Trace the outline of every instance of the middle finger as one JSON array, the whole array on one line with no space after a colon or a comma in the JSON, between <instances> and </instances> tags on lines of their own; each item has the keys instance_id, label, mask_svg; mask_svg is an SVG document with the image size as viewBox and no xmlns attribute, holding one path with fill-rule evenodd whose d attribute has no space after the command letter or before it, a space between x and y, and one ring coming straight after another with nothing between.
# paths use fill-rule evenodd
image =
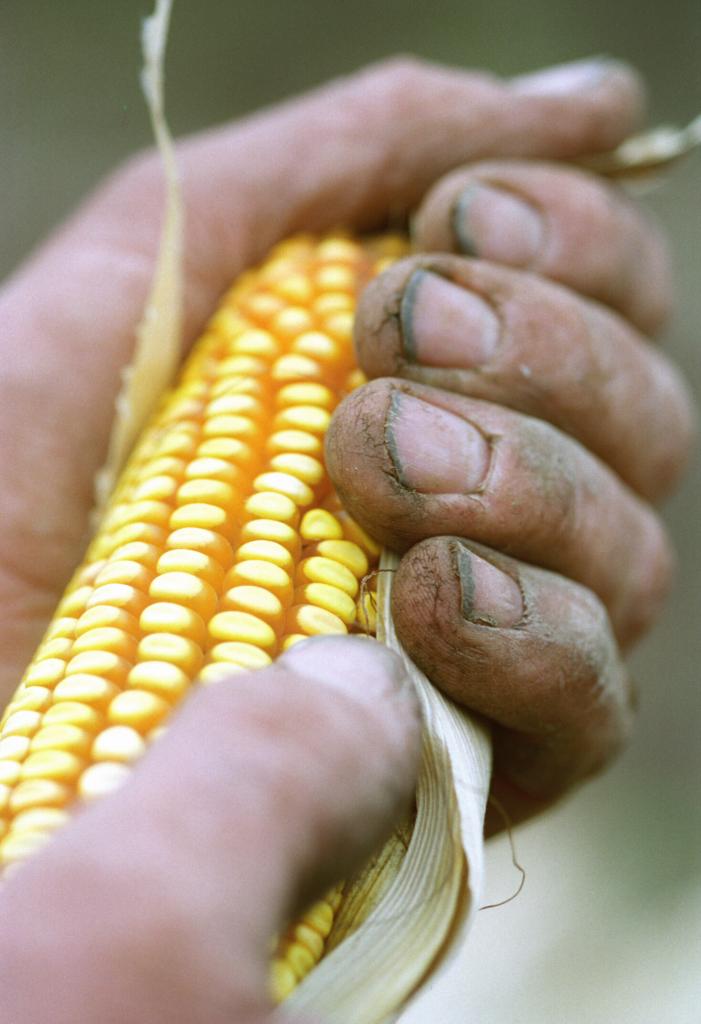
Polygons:
<instances>
[{"instance_id":1,"label":"middle finger","mask_svg":"<svg viewBox=\"0 0 701 1024\"><path fill-rule=\"evenodd\" d=\"M548 421L577 439L614 469L632 487L649 500L668 493L682 471L688 453L693 421L686 387L673 364L618 315L553 283L523 272L449 255L424 255L402 260L370 284L364 293L357 312L355 332L361 365L369 377L392 375L499 403Z\"/></svg>"}]
</instances>

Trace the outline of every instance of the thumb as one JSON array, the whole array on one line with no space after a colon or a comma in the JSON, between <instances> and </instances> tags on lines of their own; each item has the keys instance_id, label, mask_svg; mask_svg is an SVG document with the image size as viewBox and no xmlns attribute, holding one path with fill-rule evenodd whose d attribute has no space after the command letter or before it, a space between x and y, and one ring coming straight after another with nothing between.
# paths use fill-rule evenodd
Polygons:
<instances>
[{"instance_id":1,"label":"thumb","mask_svg":"<svg viewBox=\"0 0 701 1024\"><path fill-rule=\"evenodd\" d=\"M0 897L0 985L10 1021L50 1020L54 1023L150 1024L167 1018L173 1024L230 1024L231 1019L254 1020L266 1013L270 940L294 911L359 866L388 833L413 791L419 746L418 711L399 660L385 648L367 639L336 637L310 640L292 649L267 670L240 675L203 690L186 703L156 747L143 759L124 788L79 815L48 847L8 881ZM43 964L39 985L31 965Z\"/></svg>"}]
</instances>

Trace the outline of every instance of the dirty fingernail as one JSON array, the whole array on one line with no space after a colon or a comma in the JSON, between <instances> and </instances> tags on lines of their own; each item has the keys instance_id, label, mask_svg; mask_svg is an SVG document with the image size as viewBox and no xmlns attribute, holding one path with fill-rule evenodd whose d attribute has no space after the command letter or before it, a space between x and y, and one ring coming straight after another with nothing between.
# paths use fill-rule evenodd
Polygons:
<instances>
[{"instance_id":1,"label":"dirty fingernail","mask_svg":"<svg viewBox=\"0 0 701 1024\"><path fill-rule=\"evenodd\" d=\"M475 554L462 544L456 544L455 552L461 592L462 616L475 624L495 627L510 628L514 626L522 619L524 610L520 589L514 580L489 562Z\"/></svg>"},{"instance_id":2,"label":"dirty fingernail","mask_svg":"<svg viewBox=\"0 0 701 1024\"><path fill-rule=\"evenodd\" d=\"M490 459L490 446L480 431L459 416L410 395L394 391L390 403L385 430L386 445L399 482L406 488L423 493L468 493L479 490L486 477Z\"/></svg>"},{"instance_id":3,"label":"dirty fingernail","mask_svg":"<svg viewBox=\"0 0 701 1024\"><path fill-rule=\"evenodd\" d=\"M473 183L462 193L453 207L452 226L458 249L467 254L518 267L527 267L535 262L543 247L544 225L542 217L538 210L525 200L497 187Z\"/></svg>"},{"instance_id":4,"label":"dirty fingernail","mask_svg":"<svg viewBox=\"0 0 701 1024\"><path fill-rule=\"evenodd\" d=\"M515 91L522 95L533 96L568 96L597 86L618 66L618 62L606 56L599 56L562 64L513 78L511 84Z\"/></svg>"},{"instance_id":5,"label":"dirty fingernail","mask_svg":"<svg viewBox=\"0 0 701 1024\"><path fill-rule=\"evenodd\" d=\"M492 358L499 342L500 328L498 317L486 301L473 291L455 284L438 274L424 270L416 270L408 281L400 304L400 316L404 354L410 359L428 366L473 368L488 363Z\"/></svg>"}]
</instances>

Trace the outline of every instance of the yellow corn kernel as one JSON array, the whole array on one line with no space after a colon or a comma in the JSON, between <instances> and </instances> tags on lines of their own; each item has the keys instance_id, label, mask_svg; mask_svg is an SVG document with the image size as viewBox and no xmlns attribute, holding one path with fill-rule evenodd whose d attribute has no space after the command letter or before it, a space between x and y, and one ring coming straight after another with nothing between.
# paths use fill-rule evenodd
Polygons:
<instances>
[{"instance_id":1,"label":"yellow corn kernel","mask_svg":"<svg viewBox=\"0 0 701 1024\"><path fill-rule=\"evenodd\" d=\"M306 512L300 524L300 534L304 541L318 541L339 539L343 537L343 530L337 518L327 510L319 508L314 508Z\"/></svg>"},{"instance_id":2,"label":"yellow corn kernel","mask_svg":"<svg viewBox=\"0 0 701 1024\"><path fill-rule=\"evenodd\" d=\"M76 630L76 640L86 633L96 629L112 628L135 637L139 635L139 622L137 617L121 608L110 605L101 605L86 610L77 621Z\"/></svg>"},{"instance_id":3,"label":"yellow corn kernel","mask_svg":"<svg viewBox=\"0 0 701 1024\"><path fill-rule=\"evenodd\" d=\"M15 814L38 807L63 807L70 801L71 791L68 786L50 779L34 779L19 783L12 791L9 802L10 811Z\"/></svg>"},{"instance_id":4,"label":"yellow corn kernel","mask_svg":"<svg viewBox=\"0 0 701 1024\"><path fill-rule=\"evenodd\" d=\"M233 560L233 553L230 543L223 535L213 530L200 527L189 527L174 530L165 541L166 550L190 550L202 553L208 556L221 567L226 567Z\"/></svg>"},{"instance_id":5,"label":"yellow corn kernel","mask_svg":"<svg viewBox=\"0 0 701 1024\"><path fill-rule=\"evenodd\" d=\"M345 538L352 542L357 544L370 557L374 560L378 559L380 554L381 548L347 513L339 512L338 517L342 525Z\"/></svg>"},{"instance_id":6,"label":"yellow corn kernel","mask_svg":"<svg viewBox=\"0 0 701 1024\"><path fill-rule=\"evenodd\" d=\"M12 787L16 785L20 778L21 767L20 762L13 760L0 760L0 784L6 785Z\"/></svg>"},{"instance_id":7,"label":"yellow corn kernel","mask_svg":"<svg viewBox=\"0 0 701 1024\"><path fill-rule=\"evenodd\" d=\"M206 641L207 632L205 623L201 616L194 611L182 605L171 602L157 602L148 606L144 611L140 619L140 627L144 633L170 633L184 637L203 647Z\"/></svg>"},{"instance_id":8,"label":"yellow corn kernel","mask_svg":"<svg viewBox=\"0 0 701 1024\"><path fill-rule=\"evenodd\" d=\"M310 604L293 606L288 613L286 625L287 630L308 635L342 634L347 632L346 625L338 616L327 610Z\"/></svg>"},{"instance_id":9,"label":"yellow corn kernel","mask_svg":"<svg viewBox=\"0 0 701 1024\"><path fill-rule=\"evenodd\" d=\"M235 556L237 562L248 560L269 561L289 573L291 572L294 566L294 560L289 550L278 542L269 540L252 540L240 545Z\"/></svg>"},{"instance_id":10,"label":"yellow corn kernel","mask_svg":"<svg viewBox=\"0 0 701 1024\"><path fill-rule=\"evenodd\" d=\"M292 352L300 356L309 358L321 364L331 364L340 359L343 353L337 342L323 331L308 331L298 336L292 344Z\"/></svg>"},{"instance_id":11,"label":"yellow corn kernel","mask_svg":"<svg viewBox=\"0 0 701 1024\"><path fill-rule=\"evenodd\" d=\"M74 617L64 617L54 618L45 635L45 640L61 637L73 638L75 631L75 627L78 620Z\"/></svg>"},{"instance_id":12,"label":"yellow corn kernel","mask_svg":"<svg viewBox=\"0 0 701 1024\"><path fill-rule=\"evenodd\" d=\"M42 643L35 656L37 660L42 660L48 658L58 658L65 661L69 657L73 647L73 641L65 637L57 637Z\"/></svg>"},{"instance_id":13,"label":"yellow corn kernel","mask_svg":"<svg viewBox=\"0 0 701 1024\"><path fill-rule=\"evenodd\" d=\"M284 386L277 392L276 403L279 408L284 408L298 406L317 406L328 411L332 410L337 402L333 391L323 383L309 382L295 382Z\"/></svg>"},{"instance_id":14,"label":"yellow corn kernel","mask_svg":"<svg viewBox=\"0 0 701 1024\"><path fill-rule=\"evenodd\" d=\"M297 452L282 452L272 457L270 461L271 469L291 474L311 487L315 487L323 480L325 473L323 464L319 459Z\"/></svg>"},{"instance_id":15,"label":"yellow corn kernel","mask_svg":"<svg viewBox=\"0 0 701 1024\"><path fill-rule=\"evenodd\" d=\"M224 574L222 566L211 557L203 552L183 549L174 549L163 553L157 563L157 571L159 575L171 572L185 573L201 579L211 586L216 592L220 589Z\"/></svg>"},{"instance_id":16,"label":"yellow corn kernel","mask_svg":"<svg viewBox=\"0 0 701 1024\"><path fill-rule=\"evenodd\" d=\"M241 539L242 543L261 540L272 541L285 547L295 557L299 549L299 538L297 532L288 524L273 519L256 519L250 521L243 526L241 533Z\"/></svg>"},{"instance_id":17,"label":"yellow corn kernel","mask_svg":"<svg viewBox=\"0 0 701 1024\"><path fill-rule=\"evenodd\" d=\"M92 746L91 753L92 759L97 762L107 762L130 763L142 756L147 748L141 733L127 725L116 725L104 729L96 738Z\"/></svg>"},{"instance_id":18,"label":"yellow corn kernel","mask_svg":"<svg viewBox=\"0 0 701 1024\"><path fill-rule=\"evenodd\" d=\"M282 494L267 490L253 494L245 503L245 512L253 519L262 518L276 520L295 527L299 519L299 511L294 501Z\"/></svg>"},{"instance_id":19,"label":"yellow corn kernel","mask_svg":"<svg viewBox=\"0 0 701 1024\"><path fill-rule=\"evenodd\" d=\"M190 682L189 675L177 666L167 661L151 660L153 661L142 661L131 669L127 682L128 687L148 691L172 703L179 700L185 692Z\"/></svg>"},{"instance_id":20,"label":"yellow corn kernel","mask_svg":"<svg viewBox=\"0 0 701 1024\"><path fill-rule=\"evenodd\" d=\"M84 766L85 761L68 751L55 749L53 750L42 750L31 753L23 763L21 769L21 776L22 780L45 779L68 784L75 782Z\"/></svg>"},{"instance_id":21,"label":"yellow corn kernel","mask_svg":"<svg viewBox=\"0 0 701 1024\"><path fill-rule=\"evenodd\" d=\"M199 676L199 683L206 686L225 679L229 679L238 672L247 671L244 667L233 662L214 662L205 666L202 670Z\"/></svg>"},{"instance_id":22,"label":"yellow corn kernel","mask_svg":"<svg viewBox=\"0 0 701 1024\"><path fill-rule=\"evenodd\" d=\"M12 823L12 830L14 836L31 832L49 832L65 824L69 819L68 811L55 807L35 807L15 814Z\"/></svg>"},{"instance_id":23,"label":"yellow corn kernel","mask_svg":"<svg viewBox=\"0 0 701 1024\"><path fill-rule=\"evenodd\" d=\"M283 956L277 956L274 960L271 967L270 986L270 994L274 1002L279 1003L285 1000L294 990L297 986L299 980L295 972L292 967Z\"/></svg>"},{"instance_id":24,"label":"yellow corn kernel","mask_svg":"<svg viewBox=\"0 0 701 1024\"><path fill-rule=\"evenodd\" d=\"M258 617L268 624L277 632L281 629L284 619L284 611L282 603L278 597L262 586L253 586L244 585L234 587L225 592L222 598L221 605L223 610L243 611Z\"/></svg>"},{"instance_id":25,"label":"yellow corn kernel","mask_svg":"<svg viewBox=\"0 0 701 1024\"><path fill-rule=\"evenodd\" d=\"M148 602L146 594L136 587L121 583L113 583L100 586L93 590L86 603L86 610L102 605L109 605L123 610L137 617L146 606Z\"/></svg>"},{"instance_id":26,"label":"yellow corn kernel","mask_svg":"<svg viewBox=\"0 0 701 1024\"><path fill-rule=\"evenodd\" d=\"M4 723L2 729L2 734L3 738L15 735L27 737L31 737L35 732L42 720L42 714L35 710L27 710L25 709L16 711L9 716Z\"/></svg>"},{"instance_id":27,"label":"yellow corn kernel","mask_svg":"<svg viewBox=\"0 0 701 1024\"><path fill-rule=\"evenodd\" d=\"M112 724L130 726L142 733L146 732L161 722L170 709L169 703L162 698L151 692L135 689L123 692L115 696L108 709L108 719Z\"/></svg>"},{"instance_id":28,"label":"yellow corn kernel","mask_svg":"<svg viewBox=\"0 0 701 1024\"><path fill-rule=\"evenodd\" d=\"M312 306L314 313L320 317L324 317L330 314L341 311L352 311L354 304L353 297L347 293L329 291L319 295L315 300Z\"/></svg>"},{"instance_id":29,"label":"yellow corn kernel","mask_svg":"<svg viewBox=\"0 0 701 1024\"><path fill-rule=\"evenodd\" d=\"M309 603L326 610L339 618L348 626L352 625L356 616L356 603L347 593L337 587L323 583L313 582L298 589L295 593L295 602L300 603Z\"/></svg>"},{"instance_id":30,"label":"yellow corn kernel","mask_svg":"<svg viewBox=\"0 0 701 1024\"><path fill-rule=\"evenodd\" d=\"M65 673L66 664L62 659L48 658L34 664L27 671L24 678L24 685L27 687L36 686L45 687L49 689L53 688L63 677Z\"/></svg>"},{"instance_id":31,"label":"yellow corn kernel","mask_svg":"<svg viewBox=\"0 0 701 1024\"><path fill-rule=\"evenodd\" d=\"M130 667L130 662L109 650L85 650L71 658L65 668L65 681L78 674L86 674L100 676L119 685L123 684Z\"/></svg>"},{"instance_id":32,"label":"yellow corn kernel","mask_svg":"<svg viewBox=\"0 0 701 1024\"><path fill-rule=\"evenodd\" d=\"M194 612L206 621L210 618L216 609L217 603L217 593L211 585L198 577L186 572L173 571L164 573L155 577L149 589L149 596L155 601L172 602L180 604Z\"/></svg>"},{"instance_id":33,"label":"yellow corn kernel","mask_svg":"<svg viewBox=\"0 0 701 1024\"><path fill-rule=\"evenodd\" d=\"M44 726L68 724L77 726L88 731L94 732L103 723L103 717L98 709L87 703L76 701L63 701L48 708L44 713L43 722Z\"/></svg>"},{"instance_id":34,"label":"yellow corn kernel","mask_svg":"<svg viewBox=\"0 0 701 1024\"><path fill-rule=\"evenodd\" d=\"M51 705L52 695L50 689L38 686L33 686L26 688L23 686L19 688L7 710L8 713L5 721L8 720L12 711L20 712L25 710L43 712Z\"/></svg>"},{"instance_id":35,"label":"yellow corn kernel","mask_svg":"<svg viewBox=\"0 0 701 1024\"><path fill-rule=\"evenodd\" d=\"M253 482L254 491L264 492L266 491L275 492L288 498L297 506L301 507L311 504L314 498L313 491L301 480L290 473L275 471L271 471L259 475Z\"/></svg>"},{"instance_id":36,"label":"yellow corn kernel","mask_svg":"<svg viewBox=\"0 0 701 1024\"><path fill-rule=\"evenodd\" d=\"M164 474L155 474L145 480L137 486L130 496L132 500L143 501L148 501L169 502L173 497L177 488L177 481L174 477Z\"/></svg>"},{"instance_id":37,"label":"yellow corn kernel","mask_svg":"<svg viewBox=\"0 0 701 1024\"><path fill-rule=\"evenodd\" d=\"M283 652L288 650L298 642L309 639L309 635L300 633L287 633L282 644L282 650Z\"/></svg>"},{"instance_id":38,"label":"yellow corn kernel","mask_svg":"<svg viewBox=\"0 0 701 1024\"><path fill-rule=\"evenodd\" d=\"M58 750L65 751L78 756L86 755L91 745L92 737L90 732L73 724L46 724L36 733L31 742L31 752Z\"/></svg>"},{"instance_id":39,"label":"yellow corn kernel","mask_svg":"<svg viewBox=\"0 0 701 1024\"><path fill-rule=\"evenodd\" d=\"M292 941L285 944L284 950L286 961L292 969L297 979L299 980L304 977L315 964L315 960L311 952L306 946L296 941Z\"/></svg>"},{"instance_id":40,"label":"yellow corn kernel","mask_svg":"<svg viewBox=\"0 0 701 1024\"><path fill-rule=\"evenodd\" d=\"M81 799L88 802L109 794L119 788L129 777L131 773L129 768L125 763L111 762L98 762L87 768L80 777L78 785L78 793Z\"/></svg>"},{"instance_id":41,"label":"yellow corn kernel","mask_svg":"<svg viewBox=\"0 0 701 1024\"><path fill-rule=\"evenodd\" d=\"M188 464L184 474L186 481L201 480L218 481L233 487L237 487L241 485L244 479L243 471L236 465L225 459L208 456L204 456L193 460Z\"/></svg>"},{"instance_id":42,"label":"yellow corn kernel","mask_svg":"<svg viewBox=\"0 0 701 1024\"><path fill-rule=\"evenodd\" d=\"M322 955L324 945L324 940L323 936L307 924L301 922L292 928L291 933L292 938L307 949L311 954L315 964Z\"/></svg>"},{"instance_id":43,"label":"yellow corn kernel","mask_svg":"<svg viewBox=\"0 0 701 1024\"><path fill-rule=\"evenodd\" d=\"M7 834L0 844L0 864L6 867L25 859L45 844L51 833L33 831L16 835Z\"/></svg>"},{"instance_id":44,"label":"yellow corn kernel","mask_svg":"<svg viewBox=\"0 0 701 1024\"><path fill-rule=\"evenodd\" d=\"M0 741L0 760L21 761L25 756L29 750L31 742L30 737L23 736L8 736Z\"/></svg>"},{"instance_id":45,"label":"yellow corn kernel","mask_svg":"<svg viewBox=\"0 0 701 1024\"><path fill-rule=\"evenodd\" d=\"M88 630L75 639L72 643L72 654L76 655L87 652L107 652L128 661L133 660L136 654L137 646L137 641L134 635L116 627L102 627Z\"/></svg>"},{"instance_id":46,"label":"yellow corn kernel","mask_svg":"<svg viewBox=\"0 0 701 1024\"><path fill-rule=\"evenodd\" d=\"M226 537L231 535L234 523L225 508L205 502L192 502L175 508L170 516L169 525L171 530L176 531L182 528L196 528L218 533Z\"/></svg>"},{"instance_id":47,"label":"yellow corn kernel","mask_svg":"<svg viewBox=\"0 0 701 1024\"><path fill-rule=\"evenodd\" d=\"M368 559L364 551L356 544L350 541L333 539L323 539L317 546L318 555L339 563L347 568L359 581L368 573L369 567Z\"/></svg>"},{"instance_id":48,"label":"yellow corn kernel","mask_svg":"<svg viewBox=\"0 0 701 1024\"><path fill-rule=\"evenodd\" d=\"M346 566L335 560L321 556L313 556L302 561L299 566L297 576L298 582L314 582L327 584L344 591L351 597L355 597L358 591L358 580Z\"/></svg>"},{"instance_id":49,"label":"yellow corn kernel","mask_svg":"<svg viewBox=\"0 0 701 1024\"><path fill-rule=\"evenodd\" d=\"M260 647L265 650L274 650L277 642L277 638L275 632L270 625L257 616L241 611L225 611L215 615L209 625L209 631L212 638L216 640L245 642Z\"/></svg>"},{"instance_id":50,"label":"yellow corn kernel","mask_svg":"<svg viewBox=\"0 0 701 1024\"><path fill-rule=\"evenodd\" d=\"M84 703L98 710L104 710L118 690L115 684L102 677L89 674L76 674L58 683L54 690L54 701L57 703L65 701L70 702Z\"/></svg>"},{"instance_id":51,"label":"yellow corn kernel","mask_svg":"<svg viewBox=\"0 0 701 1024\"><path fill-rule=\"evenodd\" d=\"M306 455L312 457L321 457L323 453L323 447L321 439L312 432L300 429L281 429L276 431L268 438L267 447L271 455L290 453Z\"/></svg>"},{"instance_id":52,"label":"yellow corn kernel","mask_svg":"<svg viewBox=\"0 0 701 1024\"><path fill-rule=\"evenodd\" d=\"M112 583L118 583L127 584L141 590L146 590L151 580L153 573L139 562L128 560L110 560L99 573L95 581L96 586Z\"/></svg>"},{"instance_id":53,"label":"yellow corn kernel","mask_svg":"<svg viewBox=\"0 0 701 1024\"><path fill-rule=\"evenodd\" d=\"M314 318L307 309L297 306L286 306L275 312L270 325L272 330L285 341L295 338L300 334L310 330L314 327Z\"/></svg>"},{"instance_id":54,"label":"yellow corn kernel","mask_svg":"<svg viewBox=\"0 0 701 1024\"><path fill-rule=\"evenodd\" d=\"M211 650L211 656L214 661L238 665L246 668L255 669L265 667L273 662L270 655L259 647L248 643L232 641L228 642L217 643Z\"/></svg>"},{"instance_id":55,"label":"yellow corn kernel","mask_svg":"<svg viewBox=\"0 0 701 1024\"><path fill-rule=\"evenodd\" d=\"M227 589L238 586L259 586L263 587L275 596L284 604L288 603L292 596L292 582L288 573L278 565L269 561L254 559L246 559L235 564L225 578L224 585Z\"/></svg>"},{"instance_id":56,"label":"yellow corn kernel","mask_svg":"<svg viewBox=\"0 0 701 1024\"><path fill-rule=\"evenodd\" d=\"M86 585L75 590L67 595L61 603L59 607L59 613L61 617L73 617L78 615L84 610L87 600L91 596L93 591L91 586Z\"/></svg>"},{"instance_id":57,"label":"yellow corn kernel","mask_svg":"<svg viewBox=\"0 0 701 1024\"><path fill-rule=\"evenodd\" d=\"M190 679L196 675L202 664L203 658L202 648L193 641L185 637L169 633L152 633L144 636L138 647L137 656L141 662L156 661L167 662L172 664L179 669Z\"/></svg>"},{"instance_id":58,"label":"yellow corn kernel","mask_svg":"<svg viewBox=\"0 0 701 1024\"><path fill-rule=\"evenodd\" d=\"M319 363L308 355L293 352L280 356L272 366L271 375L273 380L278 383L287 382L296 382L314 381L323 379L323 371Z\"/></svg>"},{"instance_id":59,"label":"yellow corn kernel","mask_svg":"<svg viewBox=\"0 0 701 1024\"><path fill-rule=\"evenodd\" d=\"M239 504L235 491L229 484L219 480L191 479L182 484L179 488L176 495L176 505L181 506L195 504L207 504L216 506L223 510L229 517L233 517Z\"/></svg>"}]
</instances>

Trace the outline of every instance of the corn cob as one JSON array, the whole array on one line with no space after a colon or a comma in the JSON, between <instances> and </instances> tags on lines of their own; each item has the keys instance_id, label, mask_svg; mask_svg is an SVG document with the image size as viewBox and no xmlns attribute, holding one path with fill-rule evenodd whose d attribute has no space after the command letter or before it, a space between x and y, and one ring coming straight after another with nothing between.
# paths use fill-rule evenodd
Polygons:
<instances>
[{"instance_id":1,"label":"corn cob","mask_svg":"<svg viewBox=\"0 0 701 1024\"><path fill-rule=\"evenodd\" d=\"M6 872L36 850L69 818L72 806L110 792L128 777L132 765L167 726L168 715L196 681L201 685L269 664L274 657L305 636L366 628L371 608L359 584L379 555L378 547L343 510L328 481L323 462L323 436L336 403L363 380L353 362L352 325L356 296L363 283L404 250L404 240L388 236L362 245L339 234L317 240L301 236L278 245L261 269L244 274L227 294L131 456L93 540L0 723L0 865ZM338 888L291 927L279 941L273 960L273 989L278 999L286 995L320 958L341 895Z\"/></svg>"}]
</instances>

